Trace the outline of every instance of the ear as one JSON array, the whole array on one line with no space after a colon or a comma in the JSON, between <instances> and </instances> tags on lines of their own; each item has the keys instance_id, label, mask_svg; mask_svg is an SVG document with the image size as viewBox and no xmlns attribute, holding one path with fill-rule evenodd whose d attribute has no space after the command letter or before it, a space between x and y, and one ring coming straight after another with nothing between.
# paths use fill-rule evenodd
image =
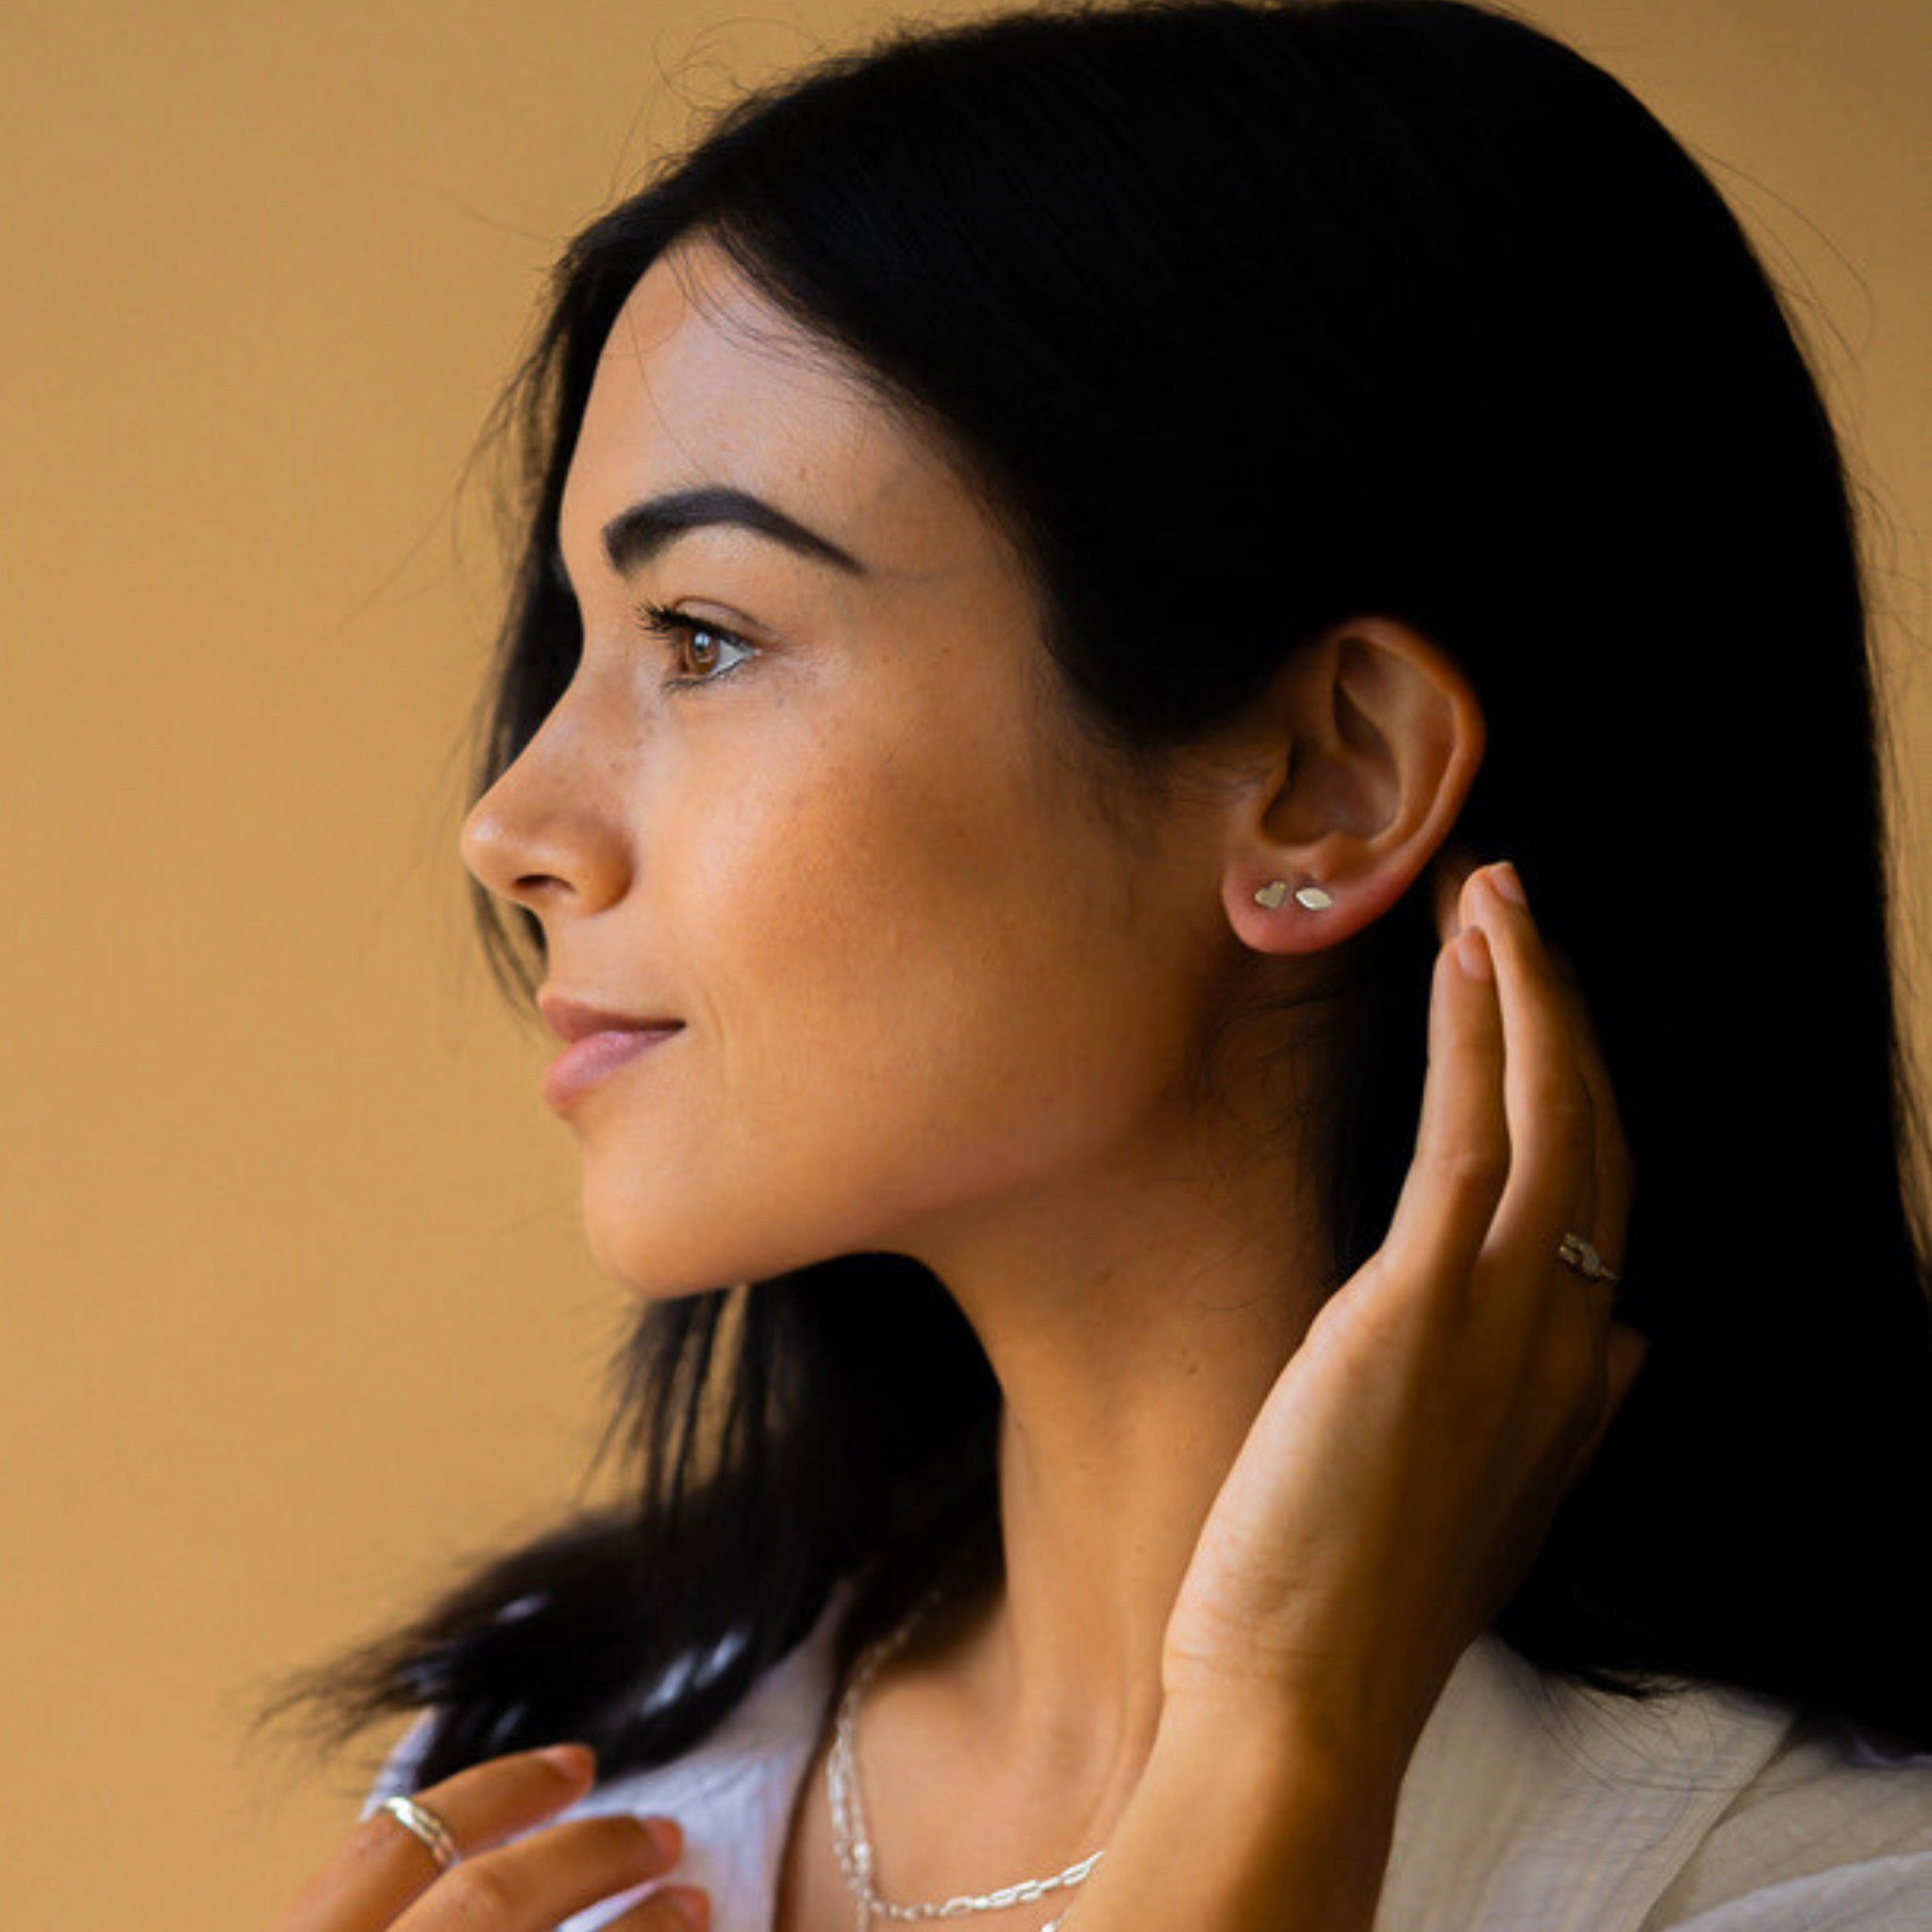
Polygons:
<instances>
[{"instance_id":1,"label":"ear","mask_svg":"<svg viewBox=\"0 0 1932 1932\"><path fill-rule=\"evenodd\" d=\"M1368 617L1337 626L1286 662L1270 691L1237 731L1244 779L1236 792L1221 888L1225 913L1238 937L1257 951L1275 954L1319 951L1359 931L1391 909L1446 841L1481 762L1485 737L1482 708L1461 670L1424 634L1394 619ZM1306 887L1330 902L1311 908L1294 895ZM1278 906L1257 902L1264 889Z\"/></svg>"}]
</instances>

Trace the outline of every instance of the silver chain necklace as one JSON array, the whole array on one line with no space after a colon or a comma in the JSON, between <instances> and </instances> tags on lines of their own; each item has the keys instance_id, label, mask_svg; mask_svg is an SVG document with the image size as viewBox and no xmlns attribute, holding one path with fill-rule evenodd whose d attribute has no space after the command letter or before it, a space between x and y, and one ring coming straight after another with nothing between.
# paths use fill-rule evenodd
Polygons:
<instances>
[{"instance_id":1,"label":"silver chain necklace","mask_svg":"<svg viewBox=\"0 0 1932 1932\"><path fill-rule=\"evenodd\" d=\"M1050 1877L1023 1880L980 1895L957 1895L941 1902L908 1904L884 1899L874 1889L875 1856L866 1829L856 1765L857 1725L862 1697L882 1665L902 1648L941 1592L935 1588L896 1629L863 1653L838 1707L826 1767L835 1854L841 1874L858 1908L857 1932L870 1932L872 1919L881 1918L903 1924L947 1920L1034 1902L1053 1892L1079 1885L1098 1864L1104 1847ZM1058 1932L1067 1908L1063 1907L1039 1932Z\"/></svg>"}]
</instances>

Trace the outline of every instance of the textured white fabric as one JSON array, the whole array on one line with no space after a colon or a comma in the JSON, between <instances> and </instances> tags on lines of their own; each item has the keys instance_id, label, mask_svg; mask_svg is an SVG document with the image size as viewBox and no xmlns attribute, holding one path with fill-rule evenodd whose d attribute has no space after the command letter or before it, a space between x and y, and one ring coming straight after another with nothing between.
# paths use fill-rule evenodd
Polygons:
<instances>
[{"instance_id":1,"label":"textured white fabric","mask_svg":"<svg viewBox=\"0 0 1932 1932\"><path fill-rule=\"evenodd\" d=\"M1641 1705L1595 1695L1536 1670L1487 1634L1458 1662L1424 1730L1402 1788L1376 1932L1932 1932L1932 1755L1890 1758L1850 1735L1796 1724L1787 1707L1702 1683ZM713 1932L769 1932L781 1857L797 1790L830 1707L841 1591L808 1636L704 1744L673 1764L600 1786L579 1813L628 1810L676 1817L687 1834L682 1875L711 1893ZM408 1787L418 1727L393 1756L371 1802ZM594 1932L637 1899L633 1892L573 1918L559 1932Z\"/></svg>"}]
</instances>

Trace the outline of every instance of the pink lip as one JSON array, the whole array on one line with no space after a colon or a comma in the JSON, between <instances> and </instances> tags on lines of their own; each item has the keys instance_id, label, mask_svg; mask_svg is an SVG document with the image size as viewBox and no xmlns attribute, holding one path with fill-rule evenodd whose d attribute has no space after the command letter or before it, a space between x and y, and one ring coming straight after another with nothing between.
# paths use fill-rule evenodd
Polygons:
<instances>
[{"instance_id":1,"label":"pink lip","mask_svg":"<svg viewBox=\"0 0 1932 1932\"><path fill-rule=\"evenodd\" d=\"M554 1112L566 1113L585 1093L641 1055L674 1036L681 1027L672 1024L647 1027L632 1025L596 1030L573 1041L546 1070L542 1085L543 1100Z\"/></svg>"},{"instance_id":2,"label":"pink lip","mask_svg":"<svg viewBox=\"0 0 1932 1932\"><path fill-rule=\"evenodd\" d=\"M548 1107L560 1113L568 1110L584 1093L640 1055L681 1030L682 1023L670 1018L634 1016L602 1008L547 989L538 996L538 1007L550 1029L566 1042L565 1049L550 1065L543 1079L543 1096Z\"/></svg>"}]
</instances>

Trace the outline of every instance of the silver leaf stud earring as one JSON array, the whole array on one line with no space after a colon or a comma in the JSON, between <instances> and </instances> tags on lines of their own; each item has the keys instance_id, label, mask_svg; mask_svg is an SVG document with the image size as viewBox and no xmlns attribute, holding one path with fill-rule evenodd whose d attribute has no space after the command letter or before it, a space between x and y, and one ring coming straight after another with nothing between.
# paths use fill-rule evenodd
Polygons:
<instances>
[{"instance_id":1,"label":"silver leaf stud earring","mask_svg":"<svg viewBox=\"0 0 1932 1932\"><path fill-rule=\"evenodd\" d=\"M1317 911L1328 909L1334 903L1333 896L1319 885L1309 884L1294 890L1293 895L1297 904L1307 910ZM1290 892L1289 881L1276 879L1256 891L1254 897L1256 903L1269 909L1278 909Z\"/></svg>"}]
</instances>

